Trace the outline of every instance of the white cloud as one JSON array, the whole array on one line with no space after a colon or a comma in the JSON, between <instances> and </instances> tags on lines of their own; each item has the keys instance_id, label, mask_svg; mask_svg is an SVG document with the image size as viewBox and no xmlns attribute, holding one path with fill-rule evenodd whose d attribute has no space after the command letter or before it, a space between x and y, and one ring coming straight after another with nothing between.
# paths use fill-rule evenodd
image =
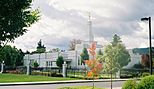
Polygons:
<instances>
[{"instance_id":1,"label":"white cloud","mask_svg":"<svg viewBox=\"0 0 154 89\"><path fill-rule=\"evenodd\" d=\"M88 11L90 11L92 15L93 20L92 18L93 23L92 27L95 38L97 40L102 44L105 45L112 40L112 36L117 33L122 39L127 48L142 47L148 46L148 24L144 23L145 22L140 22L140 18L142 17L149 16L153 16L154 18L154 7L153 9L154 1L152 0L126 0L128 1L122 0L70 0L34 0L33 7L34 8L40 7L39 8L41 12L41 17L40 21L34 24L30 27L28 32L22 36L16 39L13 45L15 45L19 48L21 48L24 50L33 50L37 47L37 42L41 39L46 47L49 49L56 47L65 48L67 49L70 40L75 38L78 39L86 40L88 37L87 21L88 17ZM152 31L152 35L154 33L153 29ZM153 25L154 27L154 22Z\"/></svg>"}]
</instances>

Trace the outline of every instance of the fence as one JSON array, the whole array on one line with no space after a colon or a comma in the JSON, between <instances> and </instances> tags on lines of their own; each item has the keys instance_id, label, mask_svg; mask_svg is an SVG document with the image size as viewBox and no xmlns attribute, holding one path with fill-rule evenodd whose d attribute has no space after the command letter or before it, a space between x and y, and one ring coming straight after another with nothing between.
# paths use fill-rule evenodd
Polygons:
<instances>
[{"instance_id":1,"label":"fence","mask_svg":"<svg viewBox=\"0 0 154 89\"><path fill-rule=\"evenodd\" d=\"M58 77L62 77L62 68L58 68L46 67L43 67L39 68L31 68L31 75L40 75L47 76ZM122 69L120 75L121 78L128 78L139 77L145 75L146 72L146 75L150 74L148 69L136 69L132 68L130 69ZM82 78L86 78L87 72L87 70L85 69L67 68L67 77L75 77ZM9 73L18 74L26 74L26 69L27 71L26 67L18 67L16 68L11 69L9 68L5 68L5 72ZM101 72L100 76L99 77L104 79L105 78L110 78L110 73L108 72ZM114 77L114 73L113 76L114 79L117 76L115 74L115 77Z\"/></svg>"}]
</instances>

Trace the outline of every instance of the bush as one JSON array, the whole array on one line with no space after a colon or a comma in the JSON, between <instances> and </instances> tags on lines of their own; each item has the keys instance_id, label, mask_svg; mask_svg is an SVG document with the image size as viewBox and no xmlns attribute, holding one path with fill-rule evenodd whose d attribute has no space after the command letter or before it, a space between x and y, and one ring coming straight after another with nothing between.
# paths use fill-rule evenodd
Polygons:
<instances>
[{"instance_id":1,"label":"bush","mask_svg":"<svg viewBox=\"0 0 154 89\"><path fill-rule=\"evenodd\" d=\"M38 64L36 60L33 64L33 67L36 68L40 65Z\"/></svg>"},{"instance_id":2,"label":"bush","mask_svg":"<svg viewBox=\"0 0 154 89\"><path fill-rule=\"evenodd\" d=\"M138 85L137 88L138 89L154 89L154 75L149 76L145 77L142 79L141 80Z\"/></svg>"},{"instance_id":3,"label":"bush","mask_svg":"<svg viewBox=\"0 0 154 89\"><path fill-rule=\"evenodd\" d=\"M150 75L150 73L145 73L147 72L143 73L142 72L142 77L145 77Z\"/></svg>"},{"instance_id":4,"label":"bush","mask_svg":"<svg viewBox=\"0 0 154 89\"><path fill-rule=\"evenodd\" d=\"M63 75L58 73L52 72L32 72L32 75L41 75L45 76L58 77L63 77Z\"/></svg>"},{"instance_id":5,"label":"bush","mask_svg":"<svg viewBox=\"0 0 154 89\"><path fill-rule=\"evenodd\" d=\"M122 87L122 89L136 89L137 85L136 81L134 80L130 80L126 81Z\"/></svg>"},{"instance_id":6,"label":"bush","mask_svg":"<svg viewBox=\"0 0 154 89\"><path fill-rule=\"evenodd\" d=\"M121 73L120 78L133 78L133 75L129 74L122 74Z\"/></svg>"},{"instance_id":7,"label":"bush","mask_svg":"<svg viewBox=\"0 0 154 89\"><path fill-rule=\"evenodd\" d=\"M63 77L63 75L61 74L55 73L51 73L51 76L54 77Z\"/></svg>"}]
</instances>

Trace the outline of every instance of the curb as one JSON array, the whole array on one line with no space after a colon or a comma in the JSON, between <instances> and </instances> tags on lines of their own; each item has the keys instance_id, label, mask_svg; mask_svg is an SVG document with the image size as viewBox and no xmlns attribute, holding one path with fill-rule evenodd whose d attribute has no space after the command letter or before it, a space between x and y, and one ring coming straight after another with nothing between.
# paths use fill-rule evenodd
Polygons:
<instances>
[{"instance_id":1,"label":"curb","mask_svg":"<svg viewBox=\"0 0 154 89\"><path fill-rule=\"evenodd\" d=\"M74 83L84 83L93 82L93 80L71 80L67 81L49 81L35 82L22 82L8 83L0 83L0 86L11 86L24 85L40 85L53 84L61 84ZM110 79L97 79L99 80L94 80L94 82L109 82L112 80ZM130 79L112 79L113 82L120 81L125 81ZM139 80L138 78L137 80Z\"/></svg>"}]
</instances>

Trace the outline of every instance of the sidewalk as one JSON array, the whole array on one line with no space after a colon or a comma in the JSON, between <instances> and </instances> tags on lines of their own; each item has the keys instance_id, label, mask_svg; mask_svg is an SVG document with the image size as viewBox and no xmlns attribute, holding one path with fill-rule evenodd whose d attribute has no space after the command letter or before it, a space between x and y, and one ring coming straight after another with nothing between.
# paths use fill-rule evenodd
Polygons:
<instances>
[{"instance_id":1,"label":"sidewalk","mask_svg":"<svg viewBox=\"0 0 154 89\"><path fill-rule=\"evenodd\" d=\"M50 84L59 84L72 83L82 83L91 82L94 80L71 80L67 81L48 81L34 82L20 82L6 83L0 83L0 86L6 86L19 85L37 85ZM110 79L100 79L96 80L93 81L97 82L109 82L112 80ZM112 79L113 82L118 81L125 81L130 79ZM118 89L117 87L116 89Z\"/></svg>"}]
</instances>

